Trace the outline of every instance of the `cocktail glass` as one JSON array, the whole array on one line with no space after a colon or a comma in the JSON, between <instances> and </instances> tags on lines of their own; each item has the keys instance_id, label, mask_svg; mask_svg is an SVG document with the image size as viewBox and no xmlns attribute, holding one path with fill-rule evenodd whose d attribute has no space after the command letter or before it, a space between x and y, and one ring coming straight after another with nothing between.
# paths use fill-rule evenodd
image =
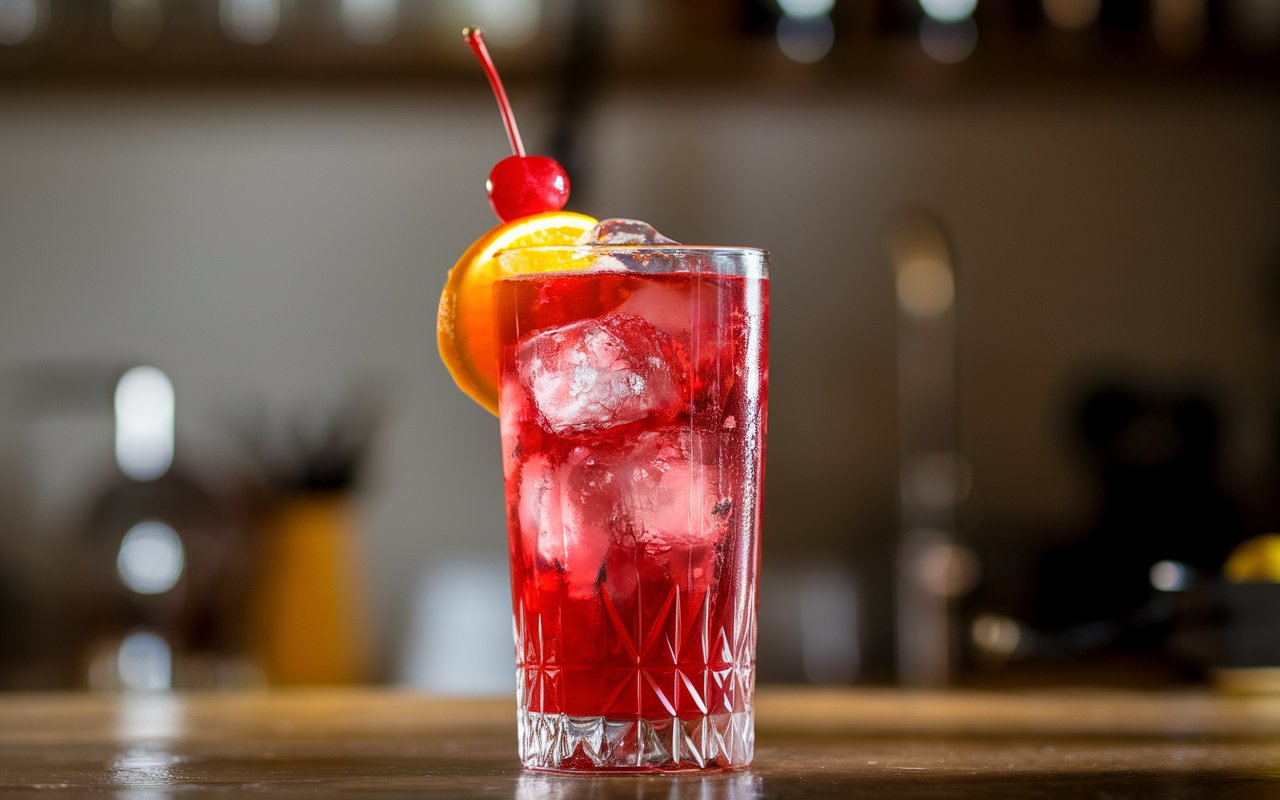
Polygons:
<instances>
[{"instance_id":1,"label":"cocktail glass","mask_svg":"<svg viewBox=\"0 0 1280 800\"><path fill-rule=\"evenodd\" d=\"M670 771L742 767L752 760L759 534L766 427L768 294L767 253L759 249L645 245L525 248L499 254L506 277L494 285L495 322L500 348L500 410L516 643L520 757L527 767L562 770ZM580 262L590 259L588 270L534 273L539 265Z\"/></svg>"}]
</instances>

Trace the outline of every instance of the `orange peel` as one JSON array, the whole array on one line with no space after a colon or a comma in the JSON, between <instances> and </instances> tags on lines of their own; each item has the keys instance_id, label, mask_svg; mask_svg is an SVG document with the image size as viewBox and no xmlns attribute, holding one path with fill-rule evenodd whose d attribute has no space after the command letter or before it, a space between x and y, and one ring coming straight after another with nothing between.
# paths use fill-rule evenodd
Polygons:
<instances>
[{"instance_id":1,"label":"orange peel","mask_svg":"<svg viewBox=\"0 0 1280 800\"><path fill-rule=\"evenodd\" d=\"M493 284L507 275L496 256L502 250L551 245L572 245L596 225L597 220L575 212L553 211L518 219L498 226L479 238L459 259L450 272L440 300L437 321L437 340L442 359L459 388L493 414L498 415L498 356L492 293ZM526 267L520 272L545 272L581 269L589 265L589 261L548 254L543 258L522 260Z\"/></svg>"}]
</instances>

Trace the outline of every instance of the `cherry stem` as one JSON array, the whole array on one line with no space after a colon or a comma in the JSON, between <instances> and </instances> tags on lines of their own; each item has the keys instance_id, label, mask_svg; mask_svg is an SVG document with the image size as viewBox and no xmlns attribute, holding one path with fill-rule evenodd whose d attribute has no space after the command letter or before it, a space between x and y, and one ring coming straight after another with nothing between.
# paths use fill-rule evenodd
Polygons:
<instances>
[{"instance_id":1,"label":"cherry stem","mask_svg":"<svg viewBox=\"0 0 1280 800\"><path fill-rule=\"evenodd\" d=\"M515 155L522 157L526 155L510 103L493 61L483 41L483 31L478 27L471 26L463 29L464 42L472 48L480 62L494 93L511 146Z\"/></svg>"}]
</instances>

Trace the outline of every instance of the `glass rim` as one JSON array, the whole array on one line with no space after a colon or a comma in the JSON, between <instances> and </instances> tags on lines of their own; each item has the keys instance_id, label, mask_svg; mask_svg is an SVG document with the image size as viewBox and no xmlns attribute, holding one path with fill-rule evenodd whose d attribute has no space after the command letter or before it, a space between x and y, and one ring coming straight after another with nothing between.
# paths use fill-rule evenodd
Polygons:
<instances>
[{"instance_id":1,"label":"glass rim","mask_svg":"<svg viewBox=\"0 0 1280 800\"><path fill-rule=\"evenodd\" d=\"M623 256L627 258L627 265L608 265L564 272L515 273L502 279L520 278L524 275L570 274L624 272L655 274L662 273L690 273L723 274L757 278L768 278L769 251L759 247L673 244L604 244L535 245L503 249L494 255L500 262L523 254L554 253L569 254L576 258Z\"/></svg>"}]
</instances>

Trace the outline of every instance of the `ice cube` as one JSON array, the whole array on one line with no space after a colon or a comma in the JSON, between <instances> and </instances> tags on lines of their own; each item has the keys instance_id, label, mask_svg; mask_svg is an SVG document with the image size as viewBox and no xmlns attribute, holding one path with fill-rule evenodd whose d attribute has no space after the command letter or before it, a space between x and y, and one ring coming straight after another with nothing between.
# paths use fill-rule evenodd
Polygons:
<instances>
[{"instance_id":1,"label":"ice cube","mask_svg":"<svg viewBox=\"0 0 1280 800\"><path fill-rule=\"evenodd\" d=\"M733 382L732 358L734 344L717 285L713 282L695 280L676 283L648 282L641 284L614 310L618 313L630 314L643 318L678 343L690 366L689 379L693 385L690 411L702 422L716 425Z\"/></svg>"},{"instance_id":2,"label":"ice cube","mask_svg":"<svg viewBox=\"0 0 1280 800\"><path fill-rule=\"evenodd\" d=\"M629 517L640 541L652 552L713 546L727 530L732 501L720 473L714 437L682 428L641 433L628 453L628 463L621 466L621 489Z\"/></svg>"},{"instance_id":3,"label":"ice cube","mask_svg":"<svg viewBox=\"0 0 1280 800\"><path fill-rule=\"evenodd\" d=\"M548 430L561 435L596 431L652 417L671 419L681 410L683 378L682 352L675 342L648 322L634 315L611 313L603 316L540 332L522 344L518 353L518 367L522 383L530 388L540 419Z\"/></svg>"},{"instance_id":4,"label":"ice cube","mask_svg":"<svg viewBox=\"0 0 1280 800\"><path fill-rule=\"evenodd\" d=\"M642 433L632 451L633 466L626 477L624 492L631 520L647 558L661 565L669 580L692 591L706 587L713 576L717 545L728 532L732 501L722 478L712 441L684 430Z\"/></svg>"},{"instance_id":5,"label":"ice cube","mask_svg":"<svg viewBox=\"0 0 1280 800\"><path fill-rule=\"evenodd\" d=\"M564 463L557 465L541 454L531 458L523 464L520 489L519 519L526 550L537 553L539 561L561 573L571 597L586 597L593 594L611 538L611 524L618 507L616 487L607 468L602 468L585 448L575 448Z\"/></svg>"},{"instance_id":6,"label":"ice cube","mask_svg":"<svg viewBox=\"0 0 1280 800\"><path fill-rule=\"evenodd\" d=\"M594 448L595 486L594 505L582 507L584 515L594 515L593 525L608 527L612 543L605 555L604 576L608 590L616 596L632 596L642 576L660 570L667 579L692 590L707 584L714 570L717 545L728 531L732 503L716 459L714 438L679 427L641 433L634 441L610 452Z\"/></svg>"},{"instance_id":7,"label":"ice cube","mask_svg":"<svg viewBox=\"0 0 1280 800\"><path fill-rule=\"evenodd\" d=\"M500 411L500 435L503 451L503 465L504 477L508 480L512 479L519 467L521 422L525 415L528 402L525 392L516 380L508 378L501 384L499 405Z\"/></svg>"},{"instance_id":8,"label":"ice cube","mask_svg":"<svg viewBox=\"0 0 1280 800\"><path fill-rule=\"evenodd\" d=\"M642 285L628 296L616 310L619 313L631 314L646 320L668 335L688 338L695 309L687 284L680 287L664 285L659 283L647 283Z\"/></svg>"},{"instance_id":9,"label":"ice cube","mask_svg":"<svg viewBox=\"0 0 1280 800\"><path fill-rule=\"evenodd\" d=\"M562 546L562 493L559 469L546 456L536 455L527 459L521 467L518 514L524 546L527 552L536 552L546 561L553 561Z\"/></svg>"},{"instance_id":10,"label":"ice cube","mask_svg":"<svg viewBox=\"0 0 1280 800\"><path fill-rule=\"evenodd\" d=\"M616 309L619 313L633 314L647 320L664 333L687 341L691 335L699 335L705 340L702 344L714 350L724 335L725 311L718 284L714 281L694 279L675 282L650 281L639 284Z\"/></svg>"},{"instance_id":11,"label":"ice cube","mask_svg":"<svg viewBox=\"0 0 1280 800\"><path fill-rule=\"evenodd\" d=\"M602 220L579 240L579 244L596 245L639 245L676 244L676 242L663 235L646 222L631 219L614 218Z\"/></svg>"},{"instance_id":12,"label":"ice cube","mask_svg":"<svg viewBox=\"0 0 1280 800\"><path fill-rule=\"evenodd\" d=\"M671 579L690 586L711 578L717 545L728 532L733 498L719 468L714 436L673 427L639 434L633 441L615 446L576 447L566 461L559 478L560 506L556 511L563 530L562 536L539 539L541 558L566 565L568 587L573 594L584 595L597 591L594 582L602 565L610 590L624 595L635 589L635 558L660 567Z\"/></svg>"},{"instance_id":13,"label":"ice cube","mask_svg":"<svg viewBox=\"0 0 1280 800\"><path fill-rule=\"evenodd\" d=\"M612 554L615 566L633 564L638 554L646 562L660 566L672 580L688 584L710 579L717 545L728 532L733 500L717 460L714 434L701 434L682 427L640 433L634 441L614 446L577 446L558 464L539 454L528 459L522 468L518 514L526 551L536 552L539 562L560 572L571 597L589 597L598 591L597 583ZM617 574L605 576L612 590L626 594L632 587L637 575L616 570Z\"/></svg>"}]
</instances>

